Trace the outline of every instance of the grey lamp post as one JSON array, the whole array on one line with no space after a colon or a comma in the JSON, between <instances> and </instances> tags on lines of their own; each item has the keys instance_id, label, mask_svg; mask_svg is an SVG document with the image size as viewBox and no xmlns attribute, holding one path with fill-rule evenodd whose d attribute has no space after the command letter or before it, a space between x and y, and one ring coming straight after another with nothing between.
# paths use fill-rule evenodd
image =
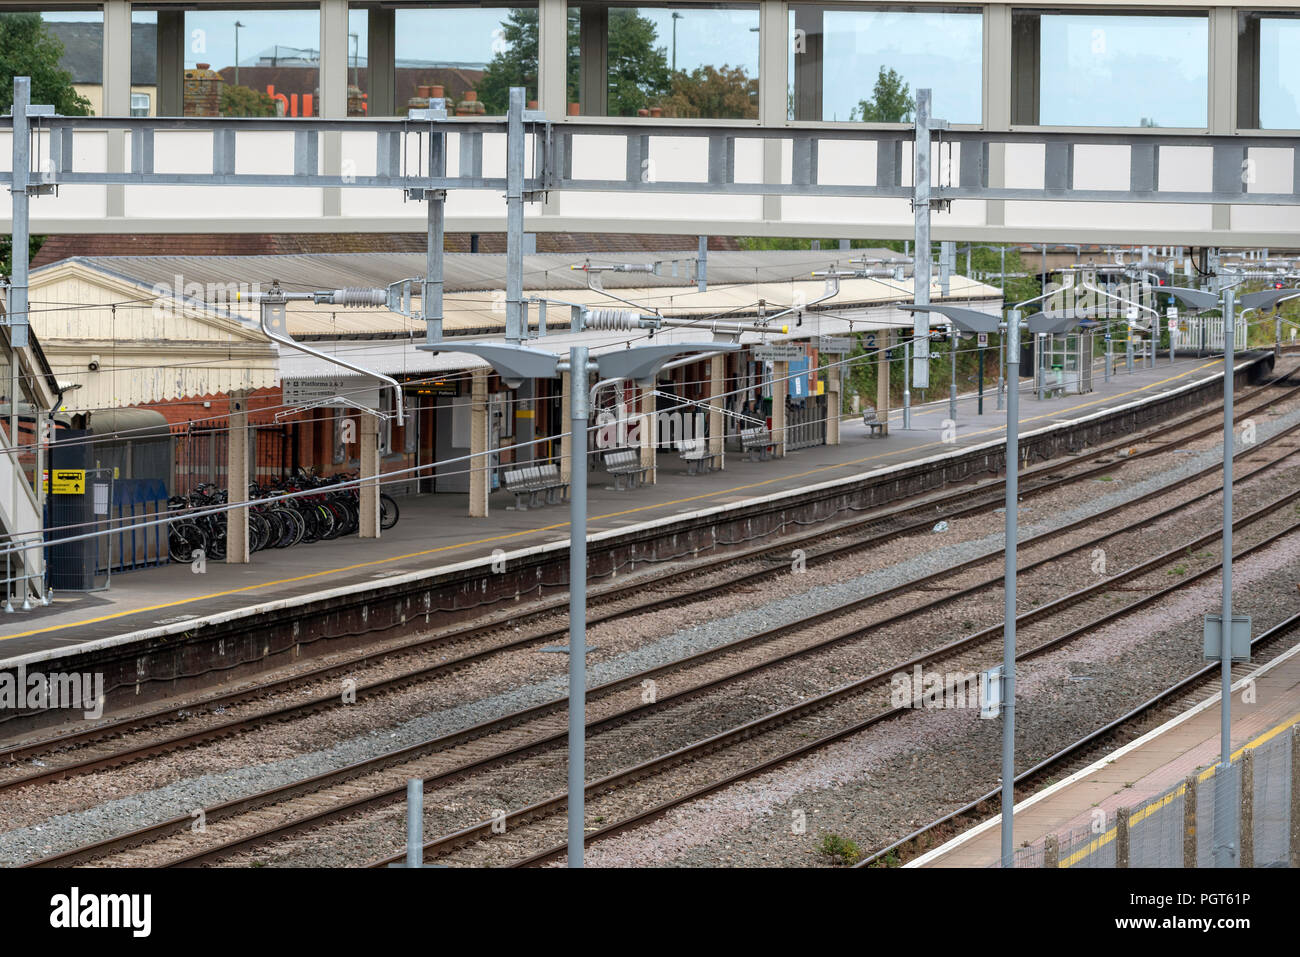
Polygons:
<instances>
[{"instance_id":1,"label":"grey lamp post","mask_svg":"<svg viewBox=\"0 0 1300 957\"><path fill-rule=\"evenodd\" d=\"M596 372L601 380L622 379L643 383L652 382L660 367L675 356L699 352L729 352L741 349L739 343L684 343L640 346L606 353L590 359L587 345L571 346L567 360L556 354L515 344L448 342L444 340L416 347L424 351L469 353L487 360L508 386L516 386L526 379L553 378L566 371L570 373L571 402L570 495L570 604L568 763L568 866L583 867L585 823L585 750L587 523L587 426L590 410L588 389L589 373Z\"/></svg>"},{"instance_id":2,"label":"grey lamp post","mask_svg":"<svg viewBox=\"0 0 1300 957\"><path fill-rule=\"evenodd\" d=\"M236 19L234 24L235 36L235 58L234 85L239 86L239 30L246 26Z\"/></svg>"},{"instance_id":3,"label":"grey lamp post","mask_svg":"<svg viewBox=\"0 0 1300 957\"><path fill-rule=\"evenodd\" d=\"M1001 806L1001 858L1003 868L1012 866L1014 857L1015 693L1016 597L1018 518L1018 373L1021 312L1018 307L1009 311L1005 339L1008 389L1007 393L1005 510L1004 631L1002 685L1003 731L1001 765L1002 785ZM940 305L902 305L903 311L934 311L945 316L959 329L977 334L997 331L1001 324L997 317L964 307ZM1073 317L1057 318L1038 313L1028 319L1027 325L1031 333L1060 333L1078 323Z\"/></svg>"},{"instance_id":4,"label":"grey lamp post","mask_svg":"<svg viewBox=\"0 0 1300 957\"><path fill-rule=\"evenodd\" d=\"M1167 291L1189 307L1199 310L1221 308L1224 319L1224 416L1223 439L1223 508L1221 618L1219 640L1221 672L1221 760L1216 779L1214 826L1214 852L1216 866L1231 866L1236 856L1236 847L1232 837L1232 815L1227 811L1232 805L1229 770L1231 761L1232 571L1233 513L1232 490L1234 430L1233 425L1233 406L1236 296L1232 288L1224 290L1221 297L1211 292L1170 286ZM1283 300L1300 296L1300 289L1271 289L1243 295L1240 301L1242 314L1253 309L1274 308Z\"/></svg>"}]
</instances>

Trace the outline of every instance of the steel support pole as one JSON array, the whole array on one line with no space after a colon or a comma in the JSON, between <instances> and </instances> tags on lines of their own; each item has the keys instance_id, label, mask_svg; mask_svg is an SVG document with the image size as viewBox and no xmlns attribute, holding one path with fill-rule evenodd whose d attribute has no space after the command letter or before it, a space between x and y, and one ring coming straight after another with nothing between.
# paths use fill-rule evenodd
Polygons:
<instances>
[{"instance_id":1,"label":"steel support pole","mask_svg":"<svg viewBox=\"0 0 1300 957\"><path fill-rule=\"evenodd\" d=\"M584 867L585 778L586 604L587 552L587 497L588 475L586 458L588 413L588 349L584 346L572 346L569 359L571 452L569 598L570 602L568 764L568 866L575 868Z\"/></svg>"},{"instance_id":2,"label":"steel support pole","mask_svg":"<svg viewBox=\"0 0 1300 957\"><path fill-rule=\"evenodd\" d=\"M702 235L698 237L698 251L696 267L697 291L702 292L707 291L707 262L708 244L706 235Z\"/></svg>"},{"instance_id":3,"label":"steel support pole","mask_svg":"<svg viewBox=\"0 0 1300 957\"><path fill-rule=\"evenodd\" d=\"M423 868L423 779L408 779L407 788L407 837L406 868Z\"/></svg>"},{"instance_id":4,"label":"steel support pole","mask_svg":"<svg viewBox=\"0 0 1300 957\"><path fill-rule=\"evenodd\" d=\"M1223 294L1224 340L1224 383L1222 580L1220 646L1221 680L1221 761L1216 776L1214 824L1214 854L1216 866L1223 867L1233 866L1236 855L1236 843L1234 839L1235 798L1233 794L1231 769L1232 605L1232 577L1233 509L1232 496L1234 435L1233 412L1234 384L1234 327L1235 293L1230 289Z\"/></svg>"},{"instance_id":5,"label":"steel support pole","mask_svg":"<svg viewBox=\"0 0 1300 957\"><path fill-rule=\"evenodd\" d=\"M957 381L956 368L957 364L959 336L954 325L951 335L950 358L951 368L949 418L955 423L957 419Z\"/></svg>"},{"instance_id":6,"label":"steel support pole","mask_svg":"<svg viewBox=\"0 0 1300 957\"><path fill-rule=\"evenodd\" d=\"M511 87L509 93L507 149L507 184L506 197L507 215L506 340L516 344L526 337L527 331L524 327L522 294L523 290L523 259L524 225L523 194L525 142L523 127L523 118L525 90L521 87Z\"/></svg>"},{"instance_id":7,"label":"steel support pole","mask_svg":"<svg viewBox=\"0 0 1300 957\"><path fill-rule=\"evenodd\" d=\"M427 213L427 231L426 276L422 292L422 310L425 317L427 342L441 341L443 337L443 309L445 222L445 190L426 191Z\"/></svg>"},{"instance_id":8,"label":"steel support pole","mask_svg":"<svg viewBox=\"0 0 1300 957\"><path fill-rule=\"evenodd\" d=\"M978 394L977 415L983 415L984 411L984 379L985 357L985 350L982 346L978 351Z\"/></svg>"},{"instance_id":9,"label":"steel support pole","mask_svg":"<svg viewBox=\"0 0 1300 957\"><path fill-rule=\"evenodd\" d=\"M1018 522L1018 475L1019 463L1018 440L1018 352L1020 311L1012 309L1008 317L1006 366L1008 383L1006 437L1004 619L1003 675L1002 679L1003 727L1001 774L1001 855L1003 867L1012 867L1014 855L1015 697L1016 593Z\"/></svg>"},{"instance_id":10,"label":"steel support pole","mask_svg":"<svg viewBox=\"0 0 1300 957\"><path fill-rule=\"evenodd\" d=\"M930 220L931 176L931 90L921 89L916 91L916 117L915 128L913 205L914 221L914 301L916 305L928 305L930 301L931 269L931 224ZM912 382L919 389L927 389L929 385L929 353L930 315L926 310L913 313L913 340ZM904 417L905 428L910 427L909 393L905 392Z\"/></svg>"},{"instance_id":11,"label":"steel support pole","mask_svg":"<svg viewBox=\"0 0 1300 957\"><path fill-rule=\"evenodd\" d=\"M911 351L912 335L909 330L904 345L904 381L902 414L903 412L903 428L906 430L911 428L911 403L910 380L912 349Z\"/></svg>"}]
</instances>

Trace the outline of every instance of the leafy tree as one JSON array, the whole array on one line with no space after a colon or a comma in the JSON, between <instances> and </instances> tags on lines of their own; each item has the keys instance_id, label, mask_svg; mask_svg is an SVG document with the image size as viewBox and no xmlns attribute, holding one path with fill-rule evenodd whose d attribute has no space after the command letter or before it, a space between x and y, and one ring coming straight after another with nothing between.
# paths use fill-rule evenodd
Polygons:
<instances>
[{"instance_id":1,"label":"leafy tree","mask_svg":"<svg viewBox=\"0 0 1300 957\"><path fill-rule=\"evenodd\" d=\"M494 115L504 114L508 111L510 87L523 86L527 91L526 98L535 98L538 84L539 14L536 8L513 8L501 25L501 38L494 45L495 53L475 87L479 100L484 103L486 113ZM568 70L568 91L570 98L576 98L577 78L578 8L570 7L567 28L570 51Z\"/></svg>"},{"instance_id":2,"label":"leafy tree","mask_svg":"<svg viewBox=\"0 0 1300 957\"><path fill-rule=\"evenodd\" d=\"M31 102L37 104L52 104L56 113L63 115L91 115L91 102L76 92L71 74L59 66L64 50L64 44L48 30L39 13L0 14L0 112L10 113L13 105L13 81L16 76L29 76L31 80Z\"/></svg>"},{"instance_id":3,"label":"leafy tree","mask_svg":"<svg viewBox=\"0 0 1300 957\"><path fill-rule=\"evenodd\" d=\"M758 80L748 76L743 67L728 68L725 64L719 69L708 64L690 72L678 71L672 74L670 92L662 104L666 116L686 118L758 119Z\"/></svg>"},{"instance_id":4,"label":"leafy tree","mask_svg":"<svg viewBox=\"0 0 1300 957\"><path fill-rule=\"evenodd\" d=\"M12 236L7 234L0 237L0 275L8 277L12 275ZM46 236L29 236L29 261L35 257L45 240Z\"/></svg>"},{"instance_id":5,"label":"leafy tree","mask_svg":"<svg viewBox=\"0 0 1300 957\"><path fill-rule=\"evenodd\" d=\"M278 113L276 100L266 93L247 87L226 84L221 90L218 109L221 116L236 117L274 117Z\"/></svg>"},{"instance_id":6,"label":"leafy tree","mask_svg":"<svg viewBox=\"0 0 1300 957\"><path fill-rule=\"evenodd\" d=\"M858 106L853 109L850 115L850 120L879 123L898 122L909 122L912 117L914 106L909 86L895 70L881 66L874 86L872 99L860 100Z\"/></svg>"},{"instance_id":7,"label":"leafy tree","mask_svg":"<svg viewBox=\"0 0 1300 957\"><path fill-rule=\"evenodd\" d=\"M653 21L641 16L632 8L610 8L608 18L608 114L612 116L634 116L639 109L660 105L660 101L671 89L671 76L665 48L656 46L657 29Z\"/></svg>"}]
</instances>

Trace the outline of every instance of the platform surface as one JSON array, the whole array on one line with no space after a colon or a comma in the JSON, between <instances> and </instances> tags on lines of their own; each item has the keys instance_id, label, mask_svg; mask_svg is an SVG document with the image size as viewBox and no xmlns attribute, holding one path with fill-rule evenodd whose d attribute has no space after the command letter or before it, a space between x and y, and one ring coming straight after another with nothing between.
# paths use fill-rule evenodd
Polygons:
<instances>
[{"instance_id":1,"label":"platform surface","mask_svg":"<svg viewBox=\"0 0 1300 957\"><path fill-rule=\"evenodd\" d=\"M1180 784L1191 774L1207 775L1221 755L1219 695L1207 695L1205 699L1178 717L1057 784L1017 804L1014 813L1014 837L1016 846L1039 843L1048 834L1086 833L1098 807L1112 820L1118 807L1133 807ZM1237 759L1245 748L1260 747L1300 721L1300 645L1253 673L1255 692L1253 702L1244 702L1239 689L1248 678L1235 683L1231 709L1233 759ZM993 867L1001 860L1001 819L994 817L906 865L922 867ZM1113 829L1068 858L1063 855L1061 866L1087 866L1083 858L1113 836Z\"/></svg>"},{"instance_id":2,"label":"platform surface","mask_svg":"<svg viewBox=\"0 0 1300 957\"><path fill-rule=\"evenodd\" d=\"M443 494L401 498L399 523L379 539L347 538L255 553L247 566L208 562L205 574L194 574L189 565L170 565L113 575L110 589L91 593L57 593L51 606L0 615L0 660L49 649L63 648L263 603L487 557L496 549L511 551L568 539L568 507L560 505L516 511L512 495L498 491L491 496L489 518L469 518L466 495ZM804 487L940 454L954 447L941 439L942 424L949 414L946 384L934 383L944 399L913 407L912 430L902 429L900 409L891 410L889 436L870 438L859 416L843 419L840 444L796 450L784 458L752 463L741 454L727 454L725 470L688 476L685 463L674 453L659 452L658 483L633 490L613 491L604 472L591 472L588 506L589 533L596 533ZM1021 385L1020 418L1024 431L1092 414L1222 374L1222 359L1181 359L1172 364L1163 356L1154 368L1116 374L1107 384L1096 374L1093 393L1037 400L1027 379ZM975 395L959 397L956 448L987 442L1004 434L1005 413L997 410L996 379L986 384L983 415L978 415Z\"/></svg>"}]
</instances>

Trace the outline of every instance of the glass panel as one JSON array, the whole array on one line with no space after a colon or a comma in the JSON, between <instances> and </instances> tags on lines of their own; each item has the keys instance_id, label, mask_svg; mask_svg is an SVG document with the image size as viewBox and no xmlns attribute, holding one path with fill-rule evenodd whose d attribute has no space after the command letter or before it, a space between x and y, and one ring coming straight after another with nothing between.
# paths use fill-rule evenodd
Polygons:
<instances>
[{"instance_id":1,"label":"glass panel","mask_svg":"<svg viewBox=\"0 0 1300 957\"><path fill-rule=\"evenodd\" d=\"M527 101L535 102L537 95L538 52L538 16L536 7L439 7L435 9L397 9L396 14L396 110L403 115L409 107L425 106L424 98L440 94L449 100L448 109L458 115L503 115L508 109L508 89L513 86L525 86Z\"/></svg>"},{"instance_id":2,"label":"glass panel","mask_svg":"<svg viewBox=\"0 0 1300 957\"><path fill-rule=\"evenodd\" d=\"M1201 128L1208 123L1208 22L1207 17L1070 15L1049 15L1041 17L1039 95L1040 105L1039 122L1043 125L1152 127L1157 126Z\"/></svg>"},{"instance_id":3,"label":"glass panel","mask_svg":"<svg viewBox=\"0 0 1300 957\"><path fill-rule=\"evenodd\" d=\"M959 8L939 10L883 9L870 10L798 5L791 9L790 41L792 66L789 86L790 118L815 121L904 122L912 119L916 89L932 89L935 115L956 123L980 123L982 118L982 13Z\"/></svg>"},{"instance_id":4,"label":"glass panel","mask_svg":"<svg viewBox=\"0 0 1300 957\"><path fill-rule=\"evenodd\" d=\"M187 9L184 22L185 44L184 115L269 116L319 116L319 11L314 9L245 9L220 11Z\"/></svg>"},{"instance_id":5,"label":"glass panel","mask_svg":"<svg viewBox=\"0 0 1300 957\"><path fill-rule=\"evenodd\" d=\"M1260 18L1259 88L1259 119L1261 128L1276 128L1295 129L1300 128L1300 68L1296 67L1300 59L1300 19L1280 18Z\"/></svg>"},{"instance_id":6,"label":"glass panel","mask_svg":"<svg viewBox=\"0 0 1300 957\"><path fill-rule=\"evenodd\" d=\"M27 75L32 77L32 103L51 104L62 115L100 115L103 102L103 14L97 9L84 11L0 12L0 48L3 52L4 71L7 76ZM12 107L12 81L6 81L0 93L0 112L8 113Z\"/></svg>"},{"instance_id":7,"label":"glass panel","mask_svg":"<svg viewBox=\"0 0 1300 957\"><path fill-rule=\"evenodd\" d=\"M757 7L693 4L689 6L569 7L570 51L568 85L570 112L592 115L720 119L758 119L759 14ZM604 47L604 103L582 103L582 90L596 91L588 99L600 95L601 41ZM589 20L588 28L582 29L583 16Z\"/></svg>"}]
</instances>

